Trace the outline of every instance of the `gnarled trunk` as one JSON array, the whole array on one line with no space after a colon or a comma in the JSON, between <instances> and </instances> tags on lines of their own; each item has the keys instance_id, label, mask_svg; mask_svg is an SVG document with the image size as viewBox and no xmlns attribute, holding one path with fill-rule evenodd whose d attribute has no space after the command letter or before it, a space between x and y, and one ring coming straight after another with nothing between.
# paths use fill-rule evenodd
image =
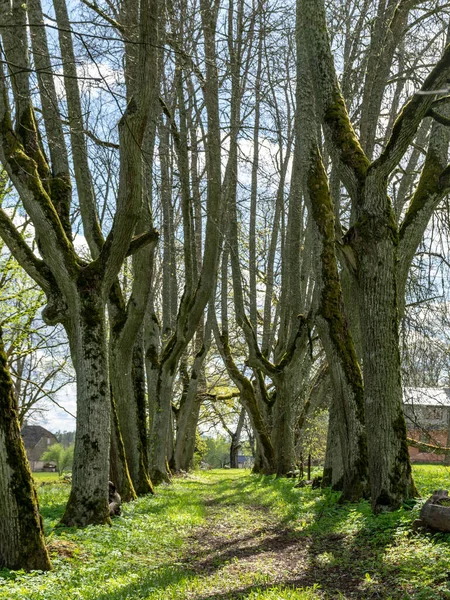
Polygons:
<instances>
[{"instance_id":1,"label":"gnarled trunk","mask_svg":"<svg viewBox=\"0 0 450 600\"><path fill-rule=\"evenodd\" d=\"M61 522L68 526L83 526L110 522L108 502L109 463L111 425L111 406L108 361L105 326L105 304L97 292L91 289L88 294L83 294L80 299L81 308L71 317L71 324L67 329L73 359L77 377L77 427L76 431L71 493Z\"/></svg>"},{"instance_id":2,"label":"gnarled trunk","mask_svg":"<svg viewBox=\"0 0 450 600\"><path fill-rule=\"evenodd\" d=\"M158 372L155 397L151 400L153 404L151 408L152 421L150 425L150 446L149 450L151 479L155 485L169 481L170 476L167 459L168 458L169 438L172 432L171 422L172 414L172 399L174 375L164 364Z\"/></svg>"},{"instance_id":3,"label":"gnarled trunk","mask_svg":"<svg viewBox=\"0 0 450 600\"><path fill-rule=\"evenodd\" d=\"M17 411L17 405L13 392L13 385L7 367L7 360L4 350L0 331L0 515L0 568L34 570L49 570L51 566L45 543L37 496L20 432Z\"/></svg>"},{"instance_id":4,"label":"gnarled trunk","mask_svg":"<svg viewBox=\"0 0 450 600\"><path fill-rule=\"evenodd\" d=\"M139 348L135 347L132 352L124 351L120 344L111 343L110 360L111 369L110 373L112 390L114 398L129 471L135 490L138 495L154 492L149 476L146 437L145 408L145 386L142 392L142 378L139 354Z\"/></svg>"},{"instance_id":5,"label":"gnarled trunk","mask_svg":"<svg viewBox=\"0 0 450 600\"><path fill-rule=\"evenodd\" d=\"M384 211L362 214L355 226L355 246L358 263L359 297L363 354L363 368L366 423L372 505L375 511L398 507L405 499L414 495L415 489L412 479L406 436L406 429L402 407L402 395L399 344L396 271L397 259L397 232L392 213L388 208L388 200L385 189L378 190L378 181L366 183L366 193L378 194L381 199L378 203L373 200L369 204L385 207Z\"/></svg>"}]
</instances>

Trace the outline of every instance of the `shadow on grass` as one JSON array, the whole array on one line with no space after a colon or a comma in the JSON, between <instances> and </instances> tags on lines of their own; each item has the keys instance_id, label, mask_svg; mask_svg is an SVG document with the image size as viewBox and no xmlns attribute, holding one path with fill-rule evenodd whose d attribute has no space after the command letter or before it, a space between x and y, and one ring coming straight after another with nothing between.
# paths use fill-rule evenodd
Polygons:
<instances>
[{"instance_id":1,"label":"shadow on grass","mask_svg":"<svg viewBox=\"0 0 450 600\"><path fill-rule=\"evenodd\" d=\"M257 584L220 594L216 593L199 596L198 600L243 598L252 591L270 589L274 584L302 589L318 584L321 590L332 597L340 597L377 598L405 598L405 591L396 580L397 569L385 563L384 558L387 547L392 544L404 514L402 510L376 517L372 515L369 504L365 501L358 504L338 504L339 495L328 490L314 491L307 489L299 491L293 488L292 482L254 476L251 480L223 480L218 484L213 498L208 502L209 506L228 507L244 503L254 510L254 505L259 499L268 510L271 505L270 492L275 487L285 505L284 513L275 526L254 530L247 535L230 540L206 540L202 531L202 549L186 561L199 575L211 575L232 560L249 561L257 557L264 561L265 556L279 560L279 572L284 574L268 585ZM302 519L301 499L308 503L309 524L298 530L298 519ZM346 532L346 524L357 521L358 525Z\"/></svg>"},{"instance_id":2,"label":"shadow on grass","mask_svg":"<svg viewBox=\"0 0 450 600\"><path fill-rule=\"evenodd\" d=\"M102 592L95 596L91 596L92 600L128 600L132 599L143 598L152 593L165 589L169 586L181 585L183 582L187 582L194 577L194 573L186 569L169 565L162 565L156 572L145 575L135 582L125 585L118 590ZM184 596L179 596L180 600Z\"/></svg>"},{"instance_id":3,"label":"shadow on grass","mask_svg":"<svg viewBox=\"0 0 450 600\"><path fill-rule=\"evenodd\" d=\"M142 573L137 581L125 584L118 590L99 592L92 600L120 600L143 597L173 585L175 594L166 597L184 597L182 589L198 576L205 580L200 593L188 596L200 600L219 600L244 598L253 591L263 591L278 585L288 588L303 589L318 584L327 597L371 599L398 599L407 597L396 578L397 568L384 561L386 549L392 543L404 515L403 511L373 517L368 503L350 504L338 504L339 495L329 490L294 489L292 480L278 479L256 475L208 477L204 479L175 480L173 486L160 488L157 497L139 500L130 507L130 516L141 514L157 515L161 520L189 502L208 507L213 514L210 520L190 537L198 543L192 554L186 546L180 563L163 564ZM222 592L205 592L209 577L221 570L228 563L236 559L243 570L252 568L258 560L268 559L277 561L276 581L239 587L239 578L235 588ZM243 524L242 534L230 540L215 534L214 528L220 521L220 512L232 512L235 506L244 506L252 515L258 510L264 512L263 524ZM52 506L45 518L54 518L55 513L65 508L62 504Z\"/></svg>"}]
</instances>

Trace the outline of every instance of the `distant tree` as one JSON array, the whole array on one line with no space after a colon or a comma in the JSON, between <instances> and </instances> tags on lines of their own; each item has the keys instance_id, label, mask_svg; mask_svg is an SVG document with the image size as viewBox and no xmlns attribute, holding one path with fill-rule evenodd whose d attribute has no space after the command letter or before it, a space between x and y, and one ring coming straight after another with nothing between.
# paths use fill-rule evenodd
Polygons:
<instances>
[{"instance_id":1,"label":"distant tree","mask_svg":"<svg viewBox=\"0 0 450 600\"><path fill-rule=\"evenodd\" d=\"M74 454L74 444L67 447L64 447L60 442L49 447L41 456L41 460L46 461L51 461L56 463L56 466L59 476L62 476L63 472L68 468L72 466Z\"/></svg>"},{"instance_id":2,"label":"distant tree","mask_svg":"<svg viewBox=\"0 0 450 600\"><path fill-rule=\"evenodd\" d=\"M223 468L229 460L229 443L224 436L218 436L214 438L206 438L207 450L206 454L204 455L204 459L207 463L213 467L218 467Z\"/></svg>"},{"instance_id":3,"label":"distant tree","mask_svg":"<svg viewBox=\"0 0 450 600\"><path fill-rule=\"evenodd\" d=\"M207 453L208 449L207 443L205 439L200 434L197 429L195 436L195 443L194 454L193 459L194 467L198 467L205 458L205 454Z\"/></svg>"},{"instance_id":4,"label":"distant tree","mask_svg":"<svg viewBox=\"0 0 450 600\"><path fill-rule=\"evenodd\" d=\"M56 433L55 431L55 436L60 444L65 448L66 448L71 445L74 444L75 438L75 431L69 431L60 432L62 431L57 431Z\"/></svg>"}]
</instances>

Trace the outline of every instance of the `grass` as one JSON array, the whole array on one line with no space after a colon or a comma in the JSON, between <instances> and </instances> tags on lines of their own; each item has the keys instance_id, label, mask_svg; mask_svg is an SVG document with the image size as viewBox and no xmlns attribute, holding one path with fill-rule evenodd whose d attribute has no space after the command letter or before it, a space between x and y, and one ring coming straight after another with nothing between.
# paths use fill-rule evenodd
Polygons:
<instances>
[{"instance_id":1,"label":"grass","mask_svg":"<svg viewBox=\"0 0 450 600\"><path fill-rule=\"evenodd\" d=\"M35 481L37 485L44 483L54 482L59 481L60 478L57 472L33 472L32 474Z\"/></svg>"},{"instance_id":2,"label":"grass","mask_svg":"<svg viewBox=\"0 0 450 600\"><path fill-rule=\"evenodd\" d=\"M450 535L412 533L411 523L418 516L421 502L392 513L372 516L368 503L338 504L339 495L328 490L296 489L293 481L252 475L247 470L200 472L159 488L157 496L144 497L123 507L123 515L115 519L112 527L91 527L81 530L56 528L67 498L69 486L55 481L39 486L40 503L54 570L48 573L0 571L0 600L126 600L130 599L163 600L181 599L214 600L246 598L252 600L314 600L328 598L350 599L419 600L450 599ZM422 465L414 468L416 484L425 499L436 488L450 488L450 471L447 467Z\"/></svg>"}]
</instances>

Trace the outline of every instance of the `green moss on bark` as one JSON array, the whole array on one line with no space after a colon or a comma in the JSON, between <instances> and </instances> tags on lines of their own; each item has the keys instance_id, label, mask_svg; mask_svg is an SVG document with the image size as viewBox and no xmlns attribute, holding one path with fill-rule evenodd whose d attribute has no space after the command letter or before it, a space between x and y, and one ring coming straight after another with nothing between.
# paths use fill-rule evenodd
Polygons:
<instances>
[{"instance_id":1,"label":"green moss on bark","mask_svg":"<svg viewBox=\"0 0 450 600\"><path fill-rule=\"evenodd\" d=\"M138 495L142 495L150 493L155 494L154 489L149 474L148 449L147 441L146 400L145 369L144 363L143 348L137 343L133 349L133 358L132 375L137 415L136 414L139 438L139 480L136 485L136 491Z\"/></svg>"},{"instance_id":2,"label":"green moss on bark","mask_svg":"<svg viewBox=\"0 0 450 600\"><path fill-rule=\"evenodd\" d=\"M116 486L123 501L126 502L136 499L137 496L132 483L128 467L125 450L118 417L115 401L111 391L112 426L113 427L110 459L110 479Z\"/></svg>"},{"instance_id":3,"label":"green moss on bark","mask_svg":"<svg viewBox=\"0 0 450 600\"><path fill-rule=\"evenodd\" d=\"M50 197L50 175L48 167L44 168L43 157L38 148L31 147L31 155L28 154L18 136L13 131L9 115L6 115L0 125L0 133L5 154L12 172L31 193L35 202L39 205L47 221L52 224L53 232L57 240L58 247L64 254L66 261L66 267L71 274L76 276L79 267L78 258L73 248L72 242L66 234Z\"/></svg>"},{"instance_id":4,"label":"green moss on bark","mask_svg":"<svg viewBox=\"0 0 450 600\"><path fill-rule=\"evenodd\" d=\"M72 190L70 175L63 173L61 173L50 179L50 197L53 205L58 215L64 230L68 238L71 239L72 229L70 219L70 209Z\"/></svg>"},{"instance_id":5,"label":"green moss on bark","mask_svg":"<svg viewBox=\"0 0 450 600\"><path fill-rule=\"evenodd\" d=\"M399 236L402 240L408 228L415 220L428 203L431 197L442 192L441 179L444 169L446 165L442 165L438 157L429 149L421 174L418 185L401 226Z\"/></svg>"},{"instance_id":6,"label":"green moss on bark","mask_svg":"<svg viewBox=\"0 0 450 600\"><path fill-rule=\"evenodd\" d=\"M17 520L15 524L18 530L16 536L18 547L0 550L0 568L21 569L30 570L34 569L47 570L51 568L50 560L47 551L43 534L42 520L39 511L38 501L20 432L15 398L13 392L13 385L7 367L7 359L4 350L0 332L0 424L6 444L6 461L12 472L9 494L17 512ZM8 561L8 557L16 557ZM7 540L1 540L4 545Z\"/></svg>"},{"instance_id":7,"label":"green moss on bark","mask_svg":"<svg viewBox=\"0 0 450 600\"><path fill-rule=\"evenodd\" d=\"M353 458L352 470L351 474L344 474L344 500L357 500L368 493L368 462L367 443L364 428L364 393L362 376L353 342L344 314L344 306L335 250L335 231L334 212L326 175L320 155L316 148L312 153L310 159L310 168L308 174L308 187L310 195L312 215L320 236L321 246L321 270L323 285L319 302L318 314L327 322L330 339L335 351L341 362L342 371L349 387L352 391L355 414L354 418L358 423L357 456Z\"/></svg>"},{"instance_id":8,"label":"green moss on bark","mask_svg":"<svg viewBox=\"0 0 450 600\"><path fill-rule=\"evenodd\" d=\"M336 91L333 103L326 108L324 116L324 122L330 130L334 144L338 148L341 155L342 162L351 168L355 175L360 186L364 185L370 162L364 153L351 123L342 95Z\"/></svg>"}]
</instances>

